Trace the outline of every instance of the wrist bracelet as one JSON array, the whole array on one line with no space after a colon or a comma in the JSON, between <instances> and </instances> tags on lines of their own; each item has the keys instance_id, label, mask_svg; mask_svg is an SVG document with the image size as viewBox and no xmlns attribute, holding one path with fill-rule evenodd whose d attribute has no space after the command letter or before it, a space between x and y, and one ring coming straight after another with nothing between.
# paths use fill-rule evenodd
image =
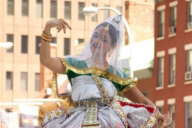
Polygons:
<instances>
[{"instance_id":1,"label":"wrist bracelet","mask_svg":"<svg viewBox=\"0 0 192 128\"><path fill-rule=\"evenodd\" d=\"M44 30L41 37L44 41L49 42L51 42L52 38L52 36L47 36L49 35L45 34ZM51 35L51 34L50 33L50 35Z\"/></svg>"}]
</instances>

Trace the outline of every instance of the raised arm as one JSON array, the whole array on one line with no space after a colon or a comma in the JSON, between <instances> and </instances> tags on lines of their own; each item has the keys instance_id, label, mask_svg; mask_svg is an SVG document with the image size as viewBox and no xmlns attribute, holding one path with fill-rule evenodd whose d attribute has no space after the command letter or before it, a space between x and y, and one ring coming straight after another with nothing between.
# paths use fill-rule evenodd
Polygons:
<instances>
[{"instance_id":1,"label":"raised arm","mask_svg":"<svg viewBox=\"0 0 192 128\"><path fill-rule=\"evenodd\" d=\"M40 52L40 61L42 65L43 65L52 71L56 73L64 73L62 72L66 69L65 68L59 58L51 57L50 54L50 42L46 41L46 39L42 39L41 41ZM63 28L63 30L64 34L66 31L67 26L70 30L72 28L62 19L58 19L54 20L51 20L47 22L45 26L44 31L43 33L48 36L51 36L50 32L52 27L53 28L56 27L59 33Z\"/></svg>"}]
</instances>

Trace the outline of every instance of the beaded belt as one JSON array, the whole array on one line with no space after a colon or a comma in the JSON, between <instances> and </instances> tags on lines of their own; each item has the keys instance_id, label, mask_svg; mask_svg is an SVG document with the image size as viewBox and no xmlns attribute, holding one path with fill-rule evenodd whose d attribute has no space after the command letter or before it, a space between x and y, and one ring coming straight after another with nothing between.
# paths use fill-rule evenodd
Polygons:
<instances>
[{"instance_id":1,"label":"beaded belt","mask_svg":"<svg viewBox=\"0 0 192 128\"><path fill-rule=\"evenodd\" d=\"M91 102L97 101L98 106L103 106L106 104L103 104L102 99L103 98L93 98L91 99L87 99L76 101L73 102L74 107L78 107L87 106L88 103ZM112 102L114 98L109 98L110 104Z\"/></svg>"}]
</instances>

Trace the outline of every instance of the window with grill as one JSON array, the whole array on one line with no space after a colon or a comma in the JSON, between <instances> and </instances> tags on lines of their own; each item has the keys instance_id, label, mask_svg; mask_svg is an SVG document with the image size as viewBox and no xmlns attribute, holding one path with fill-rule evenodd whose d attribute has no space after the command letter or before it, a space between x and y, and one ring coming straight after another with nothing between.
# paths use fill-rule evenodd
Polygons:
<instances>
[{"instance_id":1,"label":"window with grill","mask_svg":"<svg viewBox=\"0 0 192 128\"><path fill-rule=\"evenodd\" d=\"M41 18L43 17L43 4L42 0L36 0L36 17Z\"/></svg>"},{"instance_id":2,"label":"window with grill","mask_svg":"<svg viewBox=\"0 0 192 128\"><path fill-rule=\"evenodd\" d=\"M164 73L164 59L165 58L162 57L158 58L158 87L163 87L163 83Z\"/></svg>"},{"instance_id":3,"label":"window with grill","mask_svg":"<svg viewBox=\"0 0 192 128\"><path fill-rule=\"evenodd\" d=\"M13 44L13 46L11 48L7 49L7 52L12 53L13 53L14 46L14 41L13 43L14 37L12 34L7 34L7 42L12 42Z\"/></svg>"},{"instance_id":4,"label":"window with grill","mask_svg":"<svg viewBox=\"0 0 192 128\"><path fill-rule=\"evenodd\" d=\"M67 55L71 54L70 53L70 38L64 38L64 56Z\"/></svg>"},{"instance_id":5,"label":"window with grill","mask_svg":"<svg viewBox=\"0 0 192 128\"><path fill-rule=\"evenodd\" d=\"M40 46L39 46L41 42L41 37L40 36L36 36L36 54L40 54Z\"/></svg>"},{"instance_id":6,"label":"window with grill","mask_svg":"<svg viewBox=\"0 0 192 128\"><path fill-rule=\"evenodd\" d=\"M170 127L171 128L175 128L175 106L176 105L173 104L169 105L169 111L172 110L172 123Z\"/></svg>"},{"instance_id":7,"label":"window with grill","mask_svg":"<svg viewBox=\"0 0 192 128\"><path fill-rule=\"evenodd\" d=\"M6 90L13 90L13 72L6 72Z\"/></svg>"},{"instance_id":8,"label":"window with grill","mask_svg":"<svg viewBox=\"0 0 192 128\"><path fill-rule=\"evenodd\" d=\"M164 23L165 19L164 21L165 15L165 11L159 11L158 14L158 37L163 37L164 35Z\"/></svg>"},{"instance_id":9,"label":"window with grill","mask_svg":"<svg viewBox=\"0 0 192 128\"><path fill-rule=\"evenodd\" d=\"M10 15L14 15L14 0L7 0L7 14Z\"/></svg>"},{"instance_id":10,"label":"window with grill","mask_svg":"<svg viewBox=\"0 0 192 128\"><path fill-rule=\"evenodd\" d=\"M171 7L171 15L170 26L172 27L176 27L176 18L177 14L176 16L177 12L177 7L175 6L176 7Z\"/></svg>"},{"instance_id":11,"label":"window with grill","mask_svg":"<svg viewBox=\"0 0 192 128\"><path fill-rule=\"evenodd\" d=\"M40 74L39 73L35 73L35 91L40 91Z\"/></svg>"},{"instance_id":12,"label":"window with grill","mask_svg":"<svg viewBox=\"0 0 192 128\"><path fill-rule=\"evenodd\" d=\"M50 7L50 17L53 18L57 18L57 1L53 0L51 0Z\"/></svg>"},{"instance_id":13,"label":"window with grill","mask_svg":"<svg viewBox=\"0 0 192 128\"><path fill-rule=\"evenodd\" d=\"M192 102L188 102L190 103L186 103L186 128L192 128Z\"/></svg>"},{"instance_id":14,"label":"window with grill","mask_svg":"<svg viewBox=\"0 0 192 128\"><path fill-rule=\"evenodd\" d=\"M175 54L171 55L170 56L170 82L168 83L173 84L175 83Z\"/></svg>"},{"instance_id":15,"label":"window with grill","mask_svg":"<svg viewBox=\"0 0 192 128\"><path fill-rule=\"evenodd\" d=\"M20 87L21 91L27 91L27 73L25 72L21 72L21 74Z\"/></svg>"},{"instance_id":16,"label":"window with grill","mask_svg":"<svg viewBox=\"0 0 192 128\"><path fill-rule=\"evenodd\" d=\"M65 19L71 19L71 2L67 1L65 1L64 6L64 11L65 9L64 15Z\"/></svg>"},{"instance_id":17,"label":"window with grill","mask_svg":"<svg viewBox=\"0 0 192 128\"><path fill-rule=\"evenodd\" d=\"M163 113L163 106L159 106L157 107L160 113ZM157 122L157 128L161 128L158 124Z\"/></svg>"},{"instance_id":18,"label":"window with grill","mask_svg":"<svg viewBox=\"0 0 192 128\"><path fill-rule=\"evenodd\" d=\"M22 0L22 16L28 16L28 0Z\"/></svg>"},{"instance_id":19,"label":"window with grill","mask_svg":"<svg viewBox=\"0 0 192 128\"><path fill-rule=\"evenodd\" d=\"M84 16L83 8L85 7L85 3L79 2L78 13L78 19L80 20L84 20L85 17Z\"/></svg>"},{"instance_id":20,"label":"window with grill","mask_svg":"<svg viewBox=\"0 0 192 128\"><path fill-rule=\"evenodd\" d=\"M187 2L187 22L192 22L192 1L188 1L190 2Z\"/></svg>"},{"instance_id":21,"label":"window with grill","mask_svg":"<svg viewBox=\"0 0 192 128\"><path fill-rule=\"evenodd\" d=\"M192 50L188 50L190 51L187 51L186 56L186 70L187 72L192 71Z\"/></svg>"},{"instance_id":22,"label":"window with grill","mask_svg":"<svg viewBox=\"0 0 192 128\"><path fill-rule=\"evenodd\" d=\"M28 53L28 36L24 36L23 34L22 38L21 47L21 53Z\"/></svg>"},{"instance_id":23,"label":"window with grill","mask_svg":"<svg viewBox=\"0 0 192 128\"><path fill-rule=\"evenodd\" d=\"M78 44L85 42L84 41L84 39L78 39Z\"/></svg>"},{"instance_id":24,"label":"window with grill","mask_svg":"<svg viewBox=\"0 0 192 128\"><path fill-rule=\"evenodd\" d=\"M51 41L51 43L55 43L56 45L57 41L56 37L53 37Z\"/></svg>"}]
</instances>

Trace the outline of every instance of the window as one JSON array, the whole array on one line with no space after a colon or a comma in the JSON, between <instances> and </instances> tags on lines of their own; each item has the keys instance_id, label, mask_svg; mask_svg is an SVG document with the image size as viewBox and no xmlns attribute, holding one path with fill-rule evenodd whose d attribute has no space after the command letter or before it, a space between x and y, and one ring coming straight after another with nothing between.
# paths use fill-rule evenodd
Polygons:
<instances>
[{"instance_id":1,"label":"window","mask_svg":"<svg viewBox=\"0 0 192 128\"><path fill-rule=\"evenodd\" d=\"M192 71L192 50L188 50L190 51L187 51L186 56L186 70L187 72Z\"/></svg>"},{"instance_id":2,"label":"window","mask_svg":"<svg viewBox=\"0 0 192 128\"><path fill-rule=\"evenodd\" d=\"M116 9L122 13L122 7L121 6L117 6Z\"/></svg>"},{"instance_id":3,"label":"window","mask_svg":"<svg viewBox=\"0 0 192 128\"><path fill-rule=\"evenodd\" d=\"M39 73L35 73L35 91L40 91L40 74Z\"/></svg>"},{"instance_id":4,"label":"window","mask_svg":"<svg viewBox=\"0 0 192 128\"><path fill-rule=\"evenodd\" d=\"M84 39L78 39L78 44L85 42L84 41Z\"/></svg>"},{"instance_id":5,"label":"window","mask_svg":"<svg viewBox=\"0 0 192 128\"><path fill-rule=\"evenodd\" d=\"M41 18L42 18L43 14L43 9L42 0L37 0L36 3L36 17Z\"/></svg>"},{"instance_id":6,"label":"window","mask_svg":"<svg viewBox=\"0 0 192 128\"><path fill-rule=\"evenodd\" d=\"M54 36L51 41L51 43L55 43L56 45L57 41L55 37Z\"/></svg>"},{"instance_id":7,"label":"window","mask_svg":"<svg viewBox=\"0 0 192 128\"><path fill-rule=\"evenodd\" d=\"M78 19L80 20L84 20L84 16L83 9L85 6L85 4L80 2L79 1L79 5L78 12L79 10L78 15Z\"/></svg>"},{"instance_id":8,"label":"window","mask_svg":"<svg viewBox=\"0 0 192 128\"><path fill-rule=\"evenodd\" d=\"M21 83L20 87L21 91L27 91L27 73L25 72L21 72L21 81L20 85Z\"/></svg>"},{"instance_id":9,"label":"window","mask_svg":"<svg viewBox=\"0 0 192 128\"><path fill-rule=\"evenodd\" d=\"M164 58L162 57L160 58L158 58L158 87L162 87L163 85L164 69Z\"/></svg>"},{"instance_id":10,"label":"window","mask_svg":"<svg viewBox=\"0 0 192 128\"><path fill-rule=\"evenodd\" d=\"M159 106L157 107L160 113L163 113L163 106ZM161 128L158 124L157 122L157 128Z\"/></svg>"},{"instance_id":11,"label":"window","mask_svg":"<svg viewBox=\"0 0 192 128\"><path fill-rule=\"evenodd\" d=\"M176 105L173 104L169 105L169 110L172 110L172 123L170 127L171 128L175 128L175 106Z\"/></svg>"},{"instance_id":12,"label":"window","mask_svg":"<svg viewBox=\"0 0 192 128\"><path fill-rule=\"evenodd\" d=\"M158 37L163 37L164 35L164 24L165 12L163 11L159 11L158 14Z\"/></svg>"},{"instance_id":13,"label":"window","mask_svg":"<svg viewBox=\"0 0 192 128\"><path fill-rule=\"evenodd\" d=\"M36 36L36 54L39 54L40 52L40 46L39 46L41 42L41 37L40 36Z\"/></svg>"},{"instance_id":14,"label":"window","mask_svg":"<svg viewBox=\"0 0 192 128\"><path fill-rule=\"evenodd\" d=\"M97 22L97 12L96 14L94 14L93 18L92 16L92 21ZM96 4L92 4L93 7L97 7L99 5Z\"/></svg>"},{"instance_id":15,"label":"window","mask_svg":"<svg viewBox=\"0 0 192 128\"><path fill-rule=\"evenodd\" d=\"M186 128L192 128L192 102L188 102L190 103L186 103Z\"/></svg>"},{"instance_id":16,"label":"window","mask_svg":"<svg viewBox=\"0 0 192 128\"><path fill-rule=\"evenodd\" d=\"M9 113L9 112L13 112L13 109L11 108L6 108L5 111Z\"/></svg>"},{"instance_id":17,"label":"window","mask_svg":"<svg viewBox=\"0 0 192 128\"><path fill-rule=\"evenodd\" d=\"M28 53L28 36L22 36L21 50L21 53Z\"/></svg>"},{"instance_id":18,"label":"window","mask_svg":"<svg viewBox=\"0 0 192 128\"><path fill-rule=\"evenodd\" d=\"M153 13L155 13L153 9L152 11L152 28L154 28L154 21L155 15L154 17L155 14Z\"/></svg>"},{"instance_id":19,"label":"window","mask_svg":"<svg viewBox=\"0 0 192 128\"><path fill-rule=\"evenodd\" d=\"M142 92L142 93L146 98L147 96L147 92Z\"/></svg>"},{"instance_id":20,"label":"window","mask_svg":"<svg viewBox=\"0 0 192 128\"><path fill-rule=\"evenodd\" d=\"M171 27L175 27L176 26L176 22L177 8L175 7L171 7L171 16L170 25Z\"/></svg>"},{"instance_id":21,"label":"window","mask_svg":"<svg viewBox=\"0 0 192 128\"><path fill-rule=\"evenodd\" d=\"M7 14L10 15L14 15L14 0L8 0L7 3Z\"/></svg>"},{"instance_id":22,"label":"window","mask_svg":"<svg viewBox=\"0 0 192 128\"><path fill-rule=\"evenodd\" d=\"M13 44L14 36L11 34L7 34L7 42L12 42ZM7 49L7 53L8 52L12 53L13 51L13 49L14 45L9 49Z\"/></svg>"},{"instance_id":23,"label":"window","mask_svg":"<svg viewBox=\"0 0 192 128\"><path fill-rule=\"evenodd\" d=\"M170 82L168 83L173 84L175 83L175 55L173 54L174 55L170 55Z\"/></svg>"},{"instance_id":24,"label":"window","mask_svg":"<svg viewBox=\"0 0 192 128\"><path fill-rule=\"evenodd\" d=\"M13 73L11 72L6 72L6 90L13 90Z\"/></svg>"},{"instance_id":25,"label":"window","mask_svg":"<svg viewBox=\"0 0 192 128\"><path fill-rule=\"evenodd\" d=\"M110 16L109 12L110 14L109 10L104 10L104 19L105 21L108 17L109 19L109 14ZM109 7L109 5L105 5L104 7Z\"/></svg>"},{"instance_id":26,"label":"window","mask_svg":"<svg viewBox=\"0 0 192 128\"><path fill-rule=\"evenodd\" d=\"M28 16L28 0L22 0L22 16Z\"/></svg>"},{"instance_id":27,"label":"window","mask_svg":"<svg viewBox=\"0 0 192 128\"><path fill-rule=\"evenodd\" d=\"M51 0L50 7L51 5L50 12L50 17L52 18L56 18L57 16L57 1L53 0Z\"/></svg>"},{"instance_id":28,"label":"window","mask_svg":"<svg viewBox=\"0 0 192 128\"><path fill-rule=\"evenodd\" d=\"M64 15L65 19L71 19L71 2L65 1L65 3L64 7L65 11Z\"/></svg>"},{"instance_id":29,"label":"window","mask_svg":"<svg viewBox=\"0 0 192 128\"><path fill-rule=\"evenodd\" d=\"M71 54L70 53L70 39L68 38L64 38L64 56L67 55Z\"/></svg>"},{"instance_id":30,"label":"window","mask_svg":"<svg viewBox=\"0 0 192 128\"><path fill-rule=\"evenodd\" d=\"M190 2L187 2L187 23L188 23L192 22L192 1L188 1ZM186 27L189 29L189 26Z\"/></svg>"}]
</instances>

